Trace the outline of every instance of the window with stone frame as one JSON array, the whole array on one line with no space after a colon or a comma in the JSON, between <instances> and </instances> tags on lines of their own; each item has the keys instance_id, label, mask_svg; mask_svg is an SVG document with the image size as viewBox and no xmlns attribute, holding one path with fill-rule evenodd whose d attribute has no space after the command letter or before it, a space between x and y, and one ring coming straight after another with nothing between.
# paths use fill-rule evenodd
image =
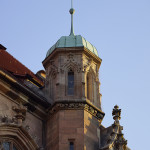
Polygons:
<instances>
[{"instance_id":1,"label":"window with stone frame","mask_svg":"<svg viewBox=\"0 0 150 150\"><path fill-rule=\"evenodd\" d=\"M95 102L96 104L97 98L97 91L98 93L96 79L96 75L93 69L91 68L90 68L86 75L85 82L85 94L87 99L94 104Z\"/></svg>"},{"instance_id":2,"label":"window with stone frame","mask_svg":"<svg viewBox=\"0 0 150 150\"><path fill-rule=\"evenodd\" d=\"M89 94L90 96L89 87L90 89L89 77L87 74L87 80L86 78L87 82L86 80L87 84L87 92L86 90L87 95L87 99L90 99Z\"/></svg>"},{"instance_id":3,"label":"window with stone frame","mask_svg":"<svg viewBox=\"0 0 150 150\"><path fill-rule=\"evenodd\" d=\"M15 142L9 141L0 141L0 150L19 150L14 143Z\"/></svg>"},{"instance_id":4,"label":"window with stone frame","mask_svg":"<svg viewBox=\"0 0 150 150\"><path fill-rule=\"evenodd\" d=\"M68 73L68 95L74 95L74 73L71 68Z\"/></svg>"},{"instance_id":5,"label":"window with stone frame","mask_svg":"<svg viewBox=\"0 0 150 150\"><path fill-rule=\"evenodd\" d=\"M71 141L69 144L69 150L74 150L74 142Z\"/></svg>"},{"instance_id":6,"label":"window with stone frame","mask_svg":"<svg viewBox=\"0 0 150 150\"><path fill-rule=\"evenodd\" d=\"M8 121L10 122L5 123L4 122L2 126L0 126L0 150L37 150L38 148L38 144L33 140L31 136L23 126L20 127L20 124L18 127L18 122L16 125L16 122L11 123L10 121L13 121L11 120Z\"/></svg>"},{"instance_id":7,"label":"window with stone frame","mask_svg":"<svg viewBox=\"0 0 150 150\"><path fill-rule=\"evenodd\" d=\"M87 73L86 80L86 96L88 100L92 101L93 89L93 79L91 74L89 73Z\"/></svg>"}]
</instances>

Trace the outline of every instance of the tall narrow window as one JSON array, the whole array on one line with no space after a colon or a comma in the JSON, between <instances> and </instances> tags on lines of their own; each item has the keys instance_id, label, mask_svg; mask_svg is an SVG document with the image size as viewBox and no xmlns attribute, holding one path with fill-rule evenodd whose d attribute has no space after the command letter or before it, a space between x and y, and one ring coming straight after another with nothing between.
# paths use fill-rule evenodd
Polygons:
<instances>
[{"instance_id":1,"label":"tall narrow window","mask_svg":"<svg viewBox=\"0 0 150 150\"><path fill-rule=\"evenodd\" d=\"M74 150L74 142L70 142L70 146L69 150Z\"/></svg>"},{"instance_id":2,"label":"tall narrow window","mask_svg":"<svg viewBox=\"0 0 150 150\"><path fill-rule=\"evenodd\" d=\"M74 95L74 73L71 69L68 73L68 95Z\"/></svg>"},{"instance_id":3,"label":"tall narrow window","mask_svg":"<svg viewBox=\"0 0 150 150\"><path fill-rule=\"evenodd\" d=\"M90 94L89 87L90 89L89 85L90 87L89 82L89 75L87 75L87 99L91 99L89 97Z\"/></svg>"}]
</instances>

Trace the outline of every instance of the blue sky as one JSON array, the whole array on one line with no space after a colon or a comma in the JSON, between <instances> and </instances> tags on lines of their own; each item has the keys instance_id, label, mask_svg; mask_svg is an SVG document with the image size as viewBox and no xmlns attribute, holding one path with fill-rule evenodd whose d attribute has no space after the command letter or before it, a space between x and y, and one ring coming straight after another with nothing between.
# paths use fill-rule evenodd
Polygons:
<instances>
[{"instance_id":1,"label":"blue sky","mask_svg":"<svg viewBox=\"0 0 150 150\"><path fill-rule=\"evenodd\" d=\"M106 114L102 124L107 127L113 123L112 114L112 110L114 105L118 104L122 110L122 116L121 123L124 127L123 133L128 141L128 146L133 150L149 149L150 120L148 114L150 114L150 35L150 0L94 0L96 1L88 0L74 0L74 6L75 10L74 19L74 28L75 34L83 36L94 45L97 49L100 57L103 61L100 70L100 75L102 99L102 106L103 110ZM69 35L70 31L70 16L69 12L70 6L70 0L53 0L55 1L46 0L42 1L38 0L28 0L24 1L16 0L11 1L9 0L0 0L0 16L1 20L0 27L0 43L6 47L8 52L11 54L35 73L39 70L43 68L41 63L45 58L47 50L63 35Z\"/></svg>"}]
</instances>

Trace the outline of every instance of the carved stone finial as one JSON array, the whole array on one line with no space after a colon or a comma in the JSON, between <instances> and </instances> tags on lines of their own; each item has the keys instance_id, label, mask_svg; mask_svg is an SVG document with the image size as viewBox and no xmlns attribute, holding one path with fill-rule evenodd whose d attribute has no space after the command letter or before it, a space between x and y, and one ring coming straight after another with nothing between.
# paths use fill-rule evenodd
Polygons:
<instances>
[{"instance_id":1,"label":"carved stone finial","mask_svg":"<svg viewBox=\"0 0 150 150\"><path fill-rule=\"evenodd\" d=\"M115 105L114 108L117 109L120 107L117 105Z\"/></svg>"},{"instance_id":2,"label":"carved stone finial","mask_svg":"<svg viewBox=\"0 0 150 150\"><path fill-rule=\"evenodd\" d=\"M118 124L120 119L121 119L121 109L119 109L119 106L115 105L113 111L112 110L113 119L116 121L114 122Z\"/></svg>"},{"instance_id":3,"label":"carved stone finial","mask_svg":"<svg viewBox=\"0 0 150 150\"><path fill-rule=\"evenodd\" d=\"M14 106L13 107L12 109L16 112L16 115L15 116L19 125L22 125L22 122L25 120L27 108L21 104L20 103L18 107Z\"/></svg>"}]
</instances>

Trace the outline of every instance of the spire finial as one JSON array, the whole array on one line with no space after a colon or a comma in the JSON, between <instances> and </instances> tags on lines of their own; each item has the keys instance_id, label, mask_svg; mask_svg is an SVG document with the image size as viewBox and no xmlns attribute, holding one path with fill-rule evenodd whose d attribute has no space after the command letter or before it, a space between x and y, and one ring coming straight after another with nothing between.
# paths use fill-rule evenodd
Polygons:
<instances>
[{"instance_id":1,"label":"spire finial","mask_svg":"<svg viewBox=\"0 0 150 150\"><path fill-rule=\"evenodd\" d=\"M71 8L73 8L73 0L71 0Z\"/></svg>"},{"instance_id":2,"label":"spire finial","mask_svg":"<svg viewBox=\"0 0 150 150\"><path fill-rule=\"evenodd\" d=\"M73 8L73 0L71 0L71 8L69 12L70 12L71 16L71 29L70 36L73 35L74 36L73 21L73 15L75 11Z\"/></svg>"}]
</instances>

